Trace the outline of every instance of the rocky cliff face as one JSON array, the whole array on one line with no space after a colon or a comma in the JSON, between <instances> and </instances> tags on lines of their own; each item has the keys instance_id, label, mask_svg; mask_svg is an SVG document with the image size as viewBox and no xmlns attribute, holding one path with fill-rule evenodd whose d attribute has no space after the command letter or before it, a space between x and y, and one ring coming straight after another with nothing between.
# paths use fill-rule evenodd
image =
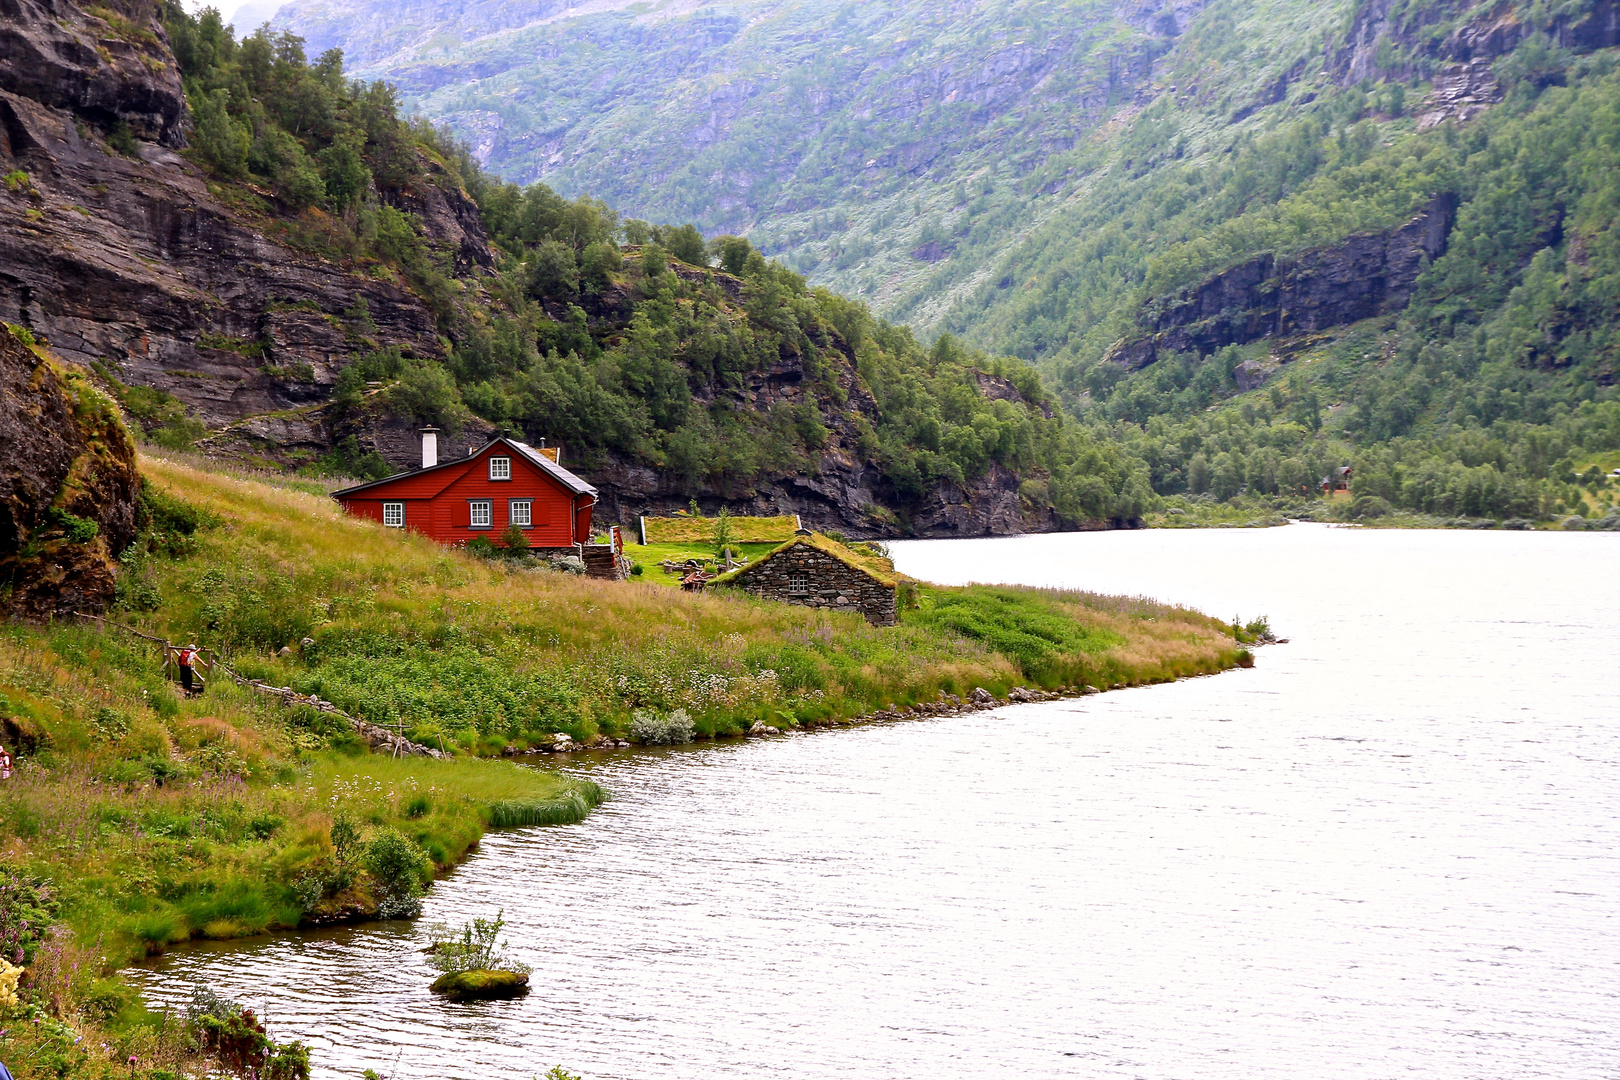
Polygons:
<instances>
[{"instance_id":1,"label":"rocky cliff face","mask_svg":"<svg viewBox=\"0 0 1620 1080\"><path fill-rule=\"evenodd\" d=\"M1477 0L1448 0L1426 5L1399 4L1392 0L1372 0L1360 5L1343 42L1330 58L1333 75L1341 85L1354 85L1370 79L1431 80L1433 90L1418 108L1420 130L1451 120L1466 123L1502 98L1502 89L1491 67L1533 35L1544 34L1555 47L1581 53L1620 45L1620 0L1595 0L1585 5L1564 5L1561 11L1533 13L1523 4L1481 3Z\"/></svg>"},{"instance_id":2,"label":"rocky cliff face","mask_svg":"<svg viewBox=\"0 0 1620 1080\"><path fill-rule=\"evenodd\" d=\"M6 327L0 325L0 615L39 619L67 612L99 609L113 598L113 557L134 539L138 481L134 449L111 401L93 388L84 374L61 366Z\"/></svg>"},{"instance_id":3,"label":"rocky cliff face","mask_svg":"<svg viewBox=\"0 0 1620 1080\"><path fill-rule=\"evenodd\" d=\"M1213 276L1197 286L1146 304L1138 320L1143 332L1116 345L1107 358L1130 371L1145 367L1164 353L1196 352L1204 356L1228 345L1310 334L1405 308L1420 271L1444 252L1457 207L1453 196L1442 194L1404 225L1389 232L1353 235L1340 244L1286 258L1266 254Z\"/></svg>"},{"instance_id":4,"label":"rocky cliff face","mask_svg":"<svg viewBox=\"0 0 1620 1080\"><path fill-rule=\"evenodd\" d=\"M251 416L324 402L340 368L354 355L390 345L420 356L440 353L433 315L411 291L316 254L300 253L274 238L281 225L270 199L257 206L221 203L199 170L171 149L183 143L184 99L161 26L152 16L120 18L122 37L111 37L109 24L63 0L0 0L0 176L0 317L38 332L65 359L102 362L123 381L166 391L211 429ZM404 199L462 268L491 258L475 210L458 190L431 186ZM120 153L107 139L111 125L126 123L135 153ZM350 315L363 301L373 325L361 325Z\"/></svg>"},{"instance_id":5,"label":"rocky cliff face","mask_svg":"<svg viewBox=\"0 0 1620 1080\"><path fill-rule=\"evenodd\" d=\"M161 25L154 18L155 6L142 0L110 0L90 13L64 0L0 0L0 87L53 108L69 112L108 132L124 124L135 136L169 147L182 146L185 103L181 80Z\"/></svg>"}]
</instances>

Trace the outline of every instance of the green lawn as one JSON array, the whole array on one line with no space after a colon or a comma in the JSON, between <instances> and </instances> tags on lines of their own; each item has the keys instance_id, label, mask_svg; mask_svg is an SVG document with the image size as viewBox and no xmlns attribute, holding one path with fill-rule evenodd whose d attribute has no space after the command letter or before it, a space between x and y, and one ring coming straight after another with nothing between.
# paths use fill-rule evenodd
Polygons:
<instances>
[{"instance_id":1,"label":"green lawn","mask_svg":"<svg viewBox=\"0 0 1620 1080\"><path fill-rule=\"evenodd\" d=\"M714 554L713 545L705 542L679 542L641 545L629 543L625 544L625 555L644 568L640 580L664 586L679 586L679 578L664 571L658 564L666 560L682 562L689 558L708 560L712 563ZM730 545L738 555L752 561L779 547L779 543L740 543Z\"/></svg>"}]
</instances>

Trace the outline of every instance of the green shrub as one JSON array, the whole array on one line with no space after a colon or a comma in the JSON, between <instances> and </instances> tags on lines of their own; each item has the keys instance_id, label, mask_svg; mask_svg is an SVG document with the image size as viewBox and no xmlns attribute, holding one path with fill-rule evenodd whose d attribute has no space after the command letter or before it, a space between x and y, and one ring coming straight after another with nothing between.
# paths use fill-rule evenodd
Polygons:
<instances>
[{"instance_id":1,"label":"green shrub","mask_svg":"<svg viewBox=\"0 0 1620 1080\"><path fill-rule=\"evenodd\" d=\"M109 131L107 138L108 145L120 154L130 158L139 158L139 147L130 126L126 120L119 119Z\"/></svg>"},{"instance_id":2,"label":"green shrub","mask_svg":"<svg viewBox=\"0 0 1620 1080\"><path fill-rule=\"evenodd\" d=\"M447 926L440 924L430 929L433 939L429 948L428 963L446 975L478 971L502 971L517 974L529 974L530 968L507 957L498 951L505 945L497 939L504 926L504 911L499 911L495 920L476 918L464 926L459 934L452 933Z\"/></svg>"},{"instance_id":3,"label":"green shrub","mask_svg":"<svg viewBox=\"0 0 1620 1080\"><path fill-rule=\"evenodd\" d=\"M58 904L51 886L46 882L29 876L4 863L0 863L0 958L16 966L26 966L32 963L36 950L50 930L58 909Z\"/></svg>"},{"instance_id":4,"label":"green shrub","mask_svg":"<svg viewBox=\"0 0 1620 1080\"><path fill-rule=\"evenodd\" d=\"M384 828L375 835L366 847L365 865L382 894L378 908L379 918L410 918L419 913L424 884L432 878L432 864L420 846L394 828Z\"/></svg>"},{"instance_id":5,"label":"green shrub","mask_svg":"<svg viewBox=\"0 0 1620 1080\"><path fill-rule=\"evenodd\" d=\"M459 431L465 418L465 407L454 381L443 366L432 361L418 360L408 363L396 384L386 392L387 405L398 414L411 417L418 422L438 425L452 435Z\"/></svg>"},{"instance_id":6,"label":"green shrub","mask_svg":"<svg viewBox=\"0 0 1620 1080\"><path fill-rule=\"evenodd\" d=\"M590 292L601 292L611 281L613 275L622 268L622 258L617 248L607 241L599 241L586 246L580 257L580 275L583 286Z\"/></svg>"},{"instance_id":7,"label":"green shrub","mask_svg":"<svg viewBox=\"0 0 1620 1080\"><path fill-rule=\"evenodd\" d=\"M48 518L52 524L60 528L67 539L75 543L88 544L99 534L99 525L95 521L79 517L63 509L53 508L49 513Z\"/></svg>"},{"instance_id":8,"label":"green shrub","mask_svg":"<svg viewBox=\"0 0 1620 1080\"><path fill-rule=\"evenodd\" d=\"M510 556L520 557L526 554L530 546L527 536L521 527L516 524L509 524L500 535L500 542L506 553Z\"/></svg>"}]
</instances>

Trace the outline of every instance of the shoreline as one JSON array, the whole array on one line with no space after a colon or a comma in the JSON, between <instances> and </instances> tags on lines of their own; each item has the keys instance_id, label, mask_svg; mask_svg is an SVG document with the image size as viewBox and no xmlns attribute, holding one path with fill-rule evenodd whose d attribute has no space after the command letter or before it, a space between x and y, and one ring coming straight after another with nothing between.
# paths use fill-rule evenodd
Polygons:
<instances>
[{"instance_id":1,"label":"shoreline","mask_svg":"<svg viewBox=\"0 0 1620 1080\"><path fill-rule=\"evenodd\" d=\"M1000 698L978 687L984 696L944 694L940 701L885 709L855 717L809 723L793 728L713 735L678 744L640 744L619 740L614 746L574 744L568 749L534 748L516 757L541 756L562 766L576 760L605 760L605 754L623 749L637 752L700 748L700 744L736 743L878 724L933 720L978 714L1013 705L1057 703L1127 689L1136 689L1196 678L1208 678L1254 666L1250 663L1154 682L1118 684L1105 688L1088 686L1059 688L1051 691L1019 686ZM118 970L152 970L168 952L222 952L246 943L291 935L316 937L387 922L417 924L421 918L383 919L371 914L356 913L353 917L321 920L290 927L274 928L255 935L221 939L202 937L175 944L175 949L149 955ZM475 840L457 860L435 875L433 885L444 879L480 853L481 844ZM484 833L501 832L545 826L490 827ZM1287 644L1287 638L1246 647L1256 648L1266 644ZM572 824L589 822L589 813Z\"/></svg>"},{"instance_id":2,"label":"shoreline","mask_svg":"<svg viewBox=\"0 0 1620 1080\"><path fill-rule=\"evenodd\" d=\"M658 586L512 568L349 519L320 496L146 458L150 523L122 560L117 608L105 619L14 625L0 639L0 685L9 741L27 740L15 775L0 785L1 859L64 897L40 972L83 971L81 981L52 990L52 1015L72 1022L83 1046L107 1045L74 1073L92 1080L123 1080L132 1054L145 1070L192 1071L190 1052L114 973L174 945L359 925L405 911L497 829L584 820L600 798L590 781L523 765L695 739L747 738L970 713L1215 673L1253 662L1230 626L1203 613L1139 598L998 586L926 588L896 627L746 596L689 594ZM200 698L176 692L164 646L196 639L227 667Z\"/></svg>"}]
</instances>

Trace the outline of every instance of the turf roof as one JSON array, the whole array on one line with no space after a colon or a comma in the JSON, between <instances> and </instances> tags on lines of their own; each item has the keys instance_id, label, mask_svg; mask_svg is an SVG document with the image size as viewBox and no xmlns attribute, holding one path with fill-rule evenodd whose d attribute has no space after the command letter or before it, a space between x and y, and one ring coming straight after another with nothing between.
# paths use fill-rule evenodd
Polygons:
<instances>
[{"instance_id":1,"label":"turf roof","mask_svg":"<svg viewBox=\"0 0 1620 1080\"><path fill-rule=\"evenodd\" d=\"M813 533L808 536L796 536L745 567L730 571L711 580L706 584L731 584L740 574L759 566L780 554L800 544L808 545L851 568L859 571L892 588L897 585L900 575L883 565L877 557L857 552L847 546L819 533Z\"/></svg>"}]
</instances>

